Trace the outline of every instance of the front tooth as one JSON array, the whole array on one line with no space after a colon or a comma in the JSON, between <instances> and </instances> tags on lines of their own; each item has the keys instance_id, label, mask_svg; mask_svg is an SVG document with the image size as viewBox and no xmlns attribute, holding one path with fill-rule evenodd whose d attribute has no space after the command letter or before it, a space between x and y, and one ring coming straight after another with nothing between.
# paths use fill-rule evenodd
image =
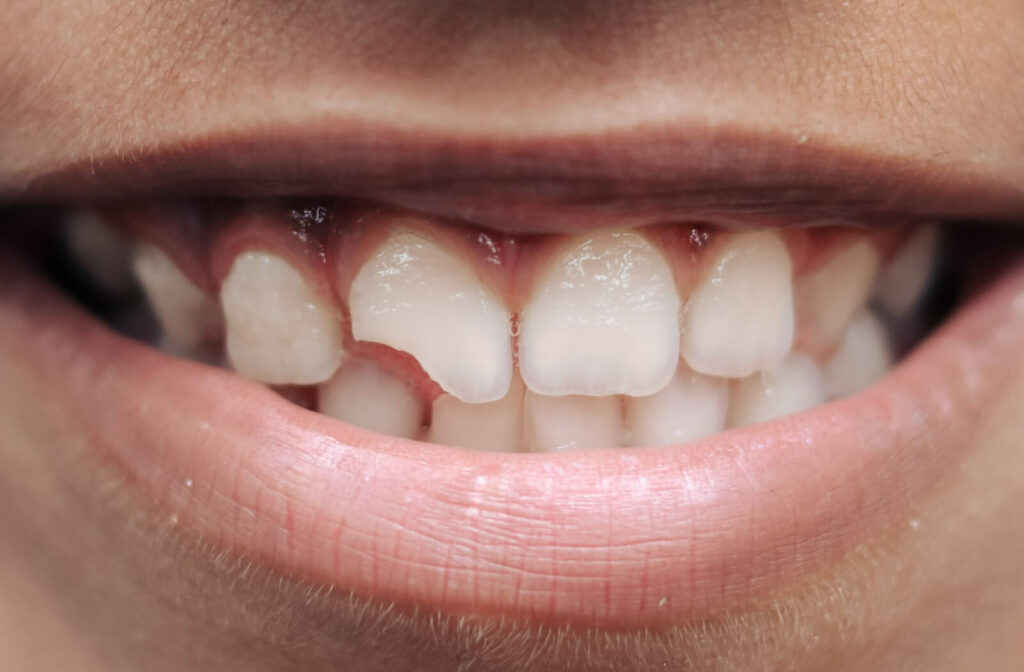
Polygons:
<instances>
[{"instance_id":1,"label":"front tooth","mask_svg":"<svg viewBox=\"0 0 1024 672\"><path fill-rule=\"evenodd\" d=\"M494 402L505 396L512 378L513 360L510 313L502 301L480 282L471 266L424 235L410 231L400 231L388 238L361 269L352 282L349 298L353 335L357 340L381 343L411 354L427 373L443 390L468 403Z\"/></svg>"},{"instance_id":2,"label":"front tooth","mask_svg":"<svg viewBox=\"0 0 1024 672\"><path fill-rule=\"evenodd\" d=\"M428 438L430 442L476 450L496 452L517 452L522 446L523 402L524 386L519 378L514 378L508 392L503 399L493 402L477 404L469 404L447 394L439 396L433 403L431 422Z\"/></svg>"},{"instance_id":3,"label":"front tooth","mask_svg":"<svg viewBox=\"0 0 1024 672\"><path fill-rule=\"evenodd\" d=\"M824 393L822 377L817 364L808 356L795 353L772 367L740 380L732 381L730 392L730 401L727 424L731 427L741 427L759 423L814 407L824 402Z\"/></svg>"},{"instance_id":4,"label":"front tooth","mask_svg":"<svg viewBox=\"0 0 1024 672\"><path fill-rule=\"evenodd\" d=\"M164 336L163 348L176 353L188 353L218 336L223 329L223 319L217 299L203 291L192 282L163 250L149 243L141 243L136 248L133 261L135 273L163 330Z\"/></svg>"},{"instance_id":5,"label":"front tooth","mask_svg":"<svg viewBox=\"0 0 1024 672\"><path fill-rule=\"evenodd\" d=\"M672 445L690 441L717 433L724 428L728 402L728 385L726 380L703 375L681 366L669 384L656 394L643 397L626 397L625 402L625 425L630 444L636 446Z\"/></svg>"},{"instance_id":6,"label":"front tooth","mask_svg":"<svg viewBox=\"0 0 1024 672\"><path fill-rule=\"evenodd\" d=\"M822 348L833 346L841 337L855 312L867 302L879 265L879 257L873 246L867 241L858 241L837 253L821 267L801 278L797 286L798 303L806 314L813 336L815 345Z\"/></svg>"},{"instance_id":7,"label":"front tooth","mask_svg":"<svg viewBox=\"0 0 1024 672\"><path fill-rule=\"evenodd\" d=\"M863 310L854 317L846 331L838 348L823 368L825 390L829 399L835 399L847 396L865 389L885 375L892 363L893 359L887 331L880 321L869 311Z\"/></svg>"},{"instance_id":8,"label":"front tooth","mask_svg":"<svg viewBox=\"0 0 1024 672\"><path fill-rule=\"evenodd\" d=\"M902 316L909 312L918 302L924 293L934 272L938 255L939 241L938 229L934 225L921 228L914 233L899 251L882 269L875 285L875 297L891 315Z\"/></svg>"},{"instance_id":9,"label":"front tooth","mask_svg":"<svg viewBox=\"0 0 1024 672\"><path fill-rule=\"evenodd\" d=\"M332 378L318 387L318 408L321 413L368 430L396 437L415 438L420 429L424 412L424 404L405 384L381 368L373 361L362 359L352 359L344 364Z\"/></svg>"},{"instance_id":10,"label":"front tooth","mask_svg":"<svg viewBox=\"0 0 1024 672\"><path fill-rule=\"evenodd\" d=\"M519 338L519 366L526 386L535 393L552 396L575 394L598 396L617 394L644 395L656 392L667 384L677 367L679 352L679 302L670 268L662 254L647 240L636 232L610 232L576 238L565 252L549 267L521 314Z\"/></svg>"},{"instance_id":11,"label":"front tooth","mask_svg":"<svg viewBox=\"0 0 1024 672\"><path fill-rule=\"evenodd\" d=\"M794 317L791 261L787 248L779 236L771 232L756 232L732 235L714 259L711 272L694 292L686 306L683 320L681 345L683 357L692 369L709 375L723 377L744 377L777 363L789 352L793 342Z\"/></svg>"},{"instance_id":12,"label":"front tooth","mask_svg":"<svg viewBox=\"0 0 1024 672\"><path fill-rule=\"evenodd\" d=\"M343 355L341 324L337 309L308 284L302 274L281 257L267 252L249 251L237 256L221 287L220 296L226 323L226 342L228 355L235 370L243 376L269 384L314 384L328 380L337 368Z\"/></svg>"},{"instance_id":13,"label":"front tooth","mask_svg":"<svg viewBox=\"0 0 1024 672\"><path fill-rule=\"evenodd\" d=\"M111 294L122 295L131 291L133 287L131 249L127 241L105 222L93 210L74 210L65 215L65 232L68 249L87 276L101 289Z\"/></svg>"},{"instance_id":14,"label":"front tooth","mask_svg":"<svg viewBox=\"0 0 1024 672\"><path fill-rule=\"evenodd\" d=\"M558 452L582 448L608 448L620 446L622 435L622 406L620 398L616 396L599 397L576 395L554 397L539 395L527 389L524 401L524 439L527 450L533 452Z\"/></svg>"}]
</instances>

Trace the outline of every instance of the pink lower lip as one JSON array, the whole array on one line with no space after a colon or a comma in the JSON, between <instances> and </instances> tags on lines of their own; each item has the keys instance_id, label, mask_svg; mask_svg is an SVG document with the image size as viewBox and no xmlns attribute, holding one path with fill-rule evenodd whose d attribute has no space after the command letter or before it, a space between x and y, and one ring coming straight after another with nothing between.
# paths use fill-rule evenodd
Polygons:
<instances>
[{"instance_id":1,"label":"pink lower lip","mask_svg":"<svg viewBox=\"0 0 1024 672\"><path fill-rule=\"evenodd\" d=\"M375 435L303 410L230 373L176 360L114 335L52 292L14 262L4 261L0 293L0 351L7 354L4 364L27 396L43 402L177 519L219 546L241 551L279 569L405 606L615 626L656 625L693 618L740 603L780 584L824 569L873 531L907 515L908 507L959 458L982 411L999 396L1015 372L1006 363L1024 361L1024 264L1019 266L964 309L883 382L860 396L758 427L733 431L687 446L545 455L502 455L469 452Z\"/></svg>"}]
</instances>

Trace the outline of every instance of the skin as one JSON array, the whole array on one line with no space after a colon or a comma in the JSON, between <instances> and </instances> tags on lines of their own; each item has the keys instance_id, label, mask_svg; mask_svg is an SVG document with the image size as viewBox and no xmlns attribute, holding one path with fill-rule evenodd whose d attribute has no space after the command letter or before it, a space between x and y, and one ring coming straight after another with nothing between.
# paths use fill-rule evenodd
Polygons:
<instances>
[{"instance_id":1,"label":"skin","mask_svg":"<svg viewBox=\"0 0 1024 672\"><path fill-rule=\"evenodd\" d=\"M501 138L599 132L643 123L738 124L753 130L822 138L866 152L923 161L1024 190L1024 47L1024 16L1016 0L844 3L819 1L649 3L297 2L172 3L5 0L0 9L0 192L14 197L41 175L89 159L213 135L228 126L255 129L277 120L383 121L405 128ZM964 447L962 461L916 503L907 524L881 530L835 565L719 614L652 632L614 632L396 610L365 596L315 585L217 549L161 511L39 398L31 375L0 351L0 650L13 670L243 669L466 670L577 669L1014 670L1024 664L1024 594L1023 455L1024 373L1019 373Z\"/></svg>"}]
</instances>

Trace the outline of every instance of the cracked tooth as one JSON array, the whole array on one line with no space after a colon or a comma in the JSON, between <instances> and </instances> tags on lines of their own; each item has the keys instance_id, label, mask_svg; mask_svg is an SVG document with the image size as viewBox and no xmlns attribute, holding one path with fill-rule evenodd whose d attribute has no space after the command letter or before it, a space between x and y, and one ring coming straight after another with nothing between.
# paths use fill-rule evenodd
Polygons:
<instances>
[{"instance_id":1,"label":"cracked tooth","mask_svg":"<svg viewBox=\"0 0 1024 672\"><path fill-rule=\"evenodd\" d=\"M939 232L935 226L925 226L914 232L900 250L882 269L877 279L874 296L890 315L902 316L911 311L920 300L927 289L935 268L939 246Z\"/></svg>"},{"instance_id":2,"label":"cracked tooth","mask_svg":"<svg viewBox=\"0 0 1024 672\"><path fill-rule=\"evenodd\" d=\"M834 255L824 265L801 278L797 284L797 299L802 315L806 317L812 333L813 347L824 349L832 347L839 341L855 312L866 304L879 266L879 256L874 247L867 241L861 240L846 247Z\"/></svg>"},{"instance_id":3,"label":"cracked tooth","mask_svg":"<svg viewBox=\"0 0 1024 672\"><path fill-rule=\"evenodd\" d=\"M441 395L433 403L432 417L428 440L433 443L489 452L515 452L522 449L523 404L524 386L519 378L514 378L507 393L503 399L493 402L477 404L465 403L448 394Z\"/></svg>"},{"instance_id":4,"label":"cracked tooth","mask_svg":"<svg viewBox=\"0 0 1024 672\"><path fill-rule=\"evenodd\" d=\"M829 399L836 399L850 395L865 389L885 375L891 366L893 359L887 331L880 321L870 311L862 310L853 318L842 339L838 348L822 369L826 394Z\"/></svg>"},{"instance_id":5,"label":"cracked tooth","mask_svg":"<svg viewBox=\"0 0 1024 672\"><path fill-rule=\"evenodd\" d=\"M694 292L684 310L681 345L683 357L689 366L698 372L721 377L744 377L777 363L789 352L793 342L794 324L792 266L787 247L773 231L734 234L712 261L711 271Z\"/></svg>"},{"instance_id":6,"label":"cracked tooth","mask_svg":"<svg viewBox=\"0 0 1024 672\"><path fill-rule=\"evenodd\" d=\"M519 365L526 386L535 393L551 396L574 394L601 396L615 394L648 395L660 390L671 380L679 358L679 300L670 268L662 254L642 234L628 232L609 232L577 237L546 271L520 316Z\"/></svg>"},{"instance_id":7,"label":"cracked tooth","mask_svg":"<svg viewBox=\"0 0 1024 672\"><path fill-rule=\"evenodd\" d=\"M622 437L622 403L618 396L599 397L575 395L553 397L540 395L527 389L524 400L524 437L526 449L531 452L556 452L584 448L609 448L621 446Z\"/></svg>"},{"instance_id":8,"label":"cracked tooth","mask_svg":"<svg viewBox=\"0 0 1024 672\"><path fill-rule=\"evenodd\" d=\"M409 230L391 234L360 270L352 282L349 299L353 336L359 340L381 343L411 354L430 377L445 391L464 402L479 403L499 400L508 392L513 371L511 316L503 301L480 282L471 266L424 235Z\"/></svg>"},{"instance_id":9,"label":"cracked tooth","mask_svg":"<svg viewBox=\"0 0 1024 672\"><path fill-rule=\"evenodd\" d=\"M197 287L162 249L150 243L140 243L135 250L133 261L135 273L163 330L163 349L175 353L191 353L202 345L218 337L223 332L223 320L219 304L215 298Z\"/></svg>"},{"instance_id":10,"label":"cracked tooth","mask_svg":"<svg viewBox=\"0 0 1024 672\"><path fill-rule=\"evenodd\" d=\"M811 408L824 403L824 393L822 377L817 364L807 355L794 353L772 367L731 383L730 402L727 423L728 427L741 427L756 424Z\"/></svg>"},{"instance_id":11,"label":"cracked tooth","mask_svg":"<svg viewBox=\"0 0 1024 672\"><path fill-rule=\"evenodd\" d=\"M125 295L133 290L132 261L131 248L127 241L95 212L87 209L71 210L65 217L65 233L68 250L85 273L99 288L113 295Z\"/></svg>"},{"instance_id":12,"label":"cracked tooth","mask_svg":"<svg viewBox=\"0 0 1024 672\"><path fill-rule=\"evenodd\" d=\"M640 446L672 445L694 440L717 433L723 429L728 408L728 384L726 380L703 375L681 366L674 377L665 388L653 395L641 397L625 397L625 422L629 445Z\"/></svg>"},{"instance_id":13,"label":"cracked tooth","mask_svg":"<svg viewBox=\"0 0 1024 672\"><path fill-rule=\"evenodd\" d=\"M367 430L402 438L415 438L420 431L425 405L404 383L385 371L373 361L362 359L352 359L345 363L333 377L318 388L318 404L319 412Z\"/></svg>"},{"instance_id":14,"label":"cracked tooth","mask_svg":"<svg viewBox=\"0 0 1024 672\"><path fill-rule=\"evenodd\" d=\"M336 308L309 285L300 272L279 256L262 251L248 251L237 255L221 287L220 296L225 318L227 351L234 369L243 376L269 384L313 384L323 382L332 376L341 361L343 351L340 319Z\"/></svg>"}]
</instances>

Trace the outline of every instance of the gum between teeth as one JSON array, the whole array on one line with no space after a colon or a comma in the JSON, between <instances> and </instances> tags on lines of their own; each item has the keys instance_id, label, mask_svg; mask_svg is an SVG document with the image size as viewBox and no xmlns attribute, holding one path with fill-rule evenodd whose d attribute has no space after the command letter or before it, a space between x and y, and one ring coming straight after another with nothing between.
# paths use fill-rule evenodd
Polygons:
<instances>
[{"instance_id":1,"label":"gum between teeth","mask_svg":"<svg viewBox=\"0 0 1024 672\"><path fill-rule=\"evenodd\" d=\"M678 443L796 412L860 390L885 373L892 361L884 326L865 306L878 276L890 281L875 288L880 302L906 312L925 288L936 241L932 232L916 233L883 269L880 250L891 251L891 240L851 230L833 237L825 251L807 255L804 234L780 231L716 234L708 245L695 247L670 227L510 240L405 215L379 218L372 225L312 242L282 226L229 226L212 242L212 281L192 283L167 254L145 241L136 247L135 270L165 331L164 344L178 354L211 348L225 329L227 355L236 372L271 385L317 385L320 411L372 431L480 450L539 451ZM195 285L220 286L216 298ZM395 357L366 356L394 349Z\"/></svg>"}]
</instances>

